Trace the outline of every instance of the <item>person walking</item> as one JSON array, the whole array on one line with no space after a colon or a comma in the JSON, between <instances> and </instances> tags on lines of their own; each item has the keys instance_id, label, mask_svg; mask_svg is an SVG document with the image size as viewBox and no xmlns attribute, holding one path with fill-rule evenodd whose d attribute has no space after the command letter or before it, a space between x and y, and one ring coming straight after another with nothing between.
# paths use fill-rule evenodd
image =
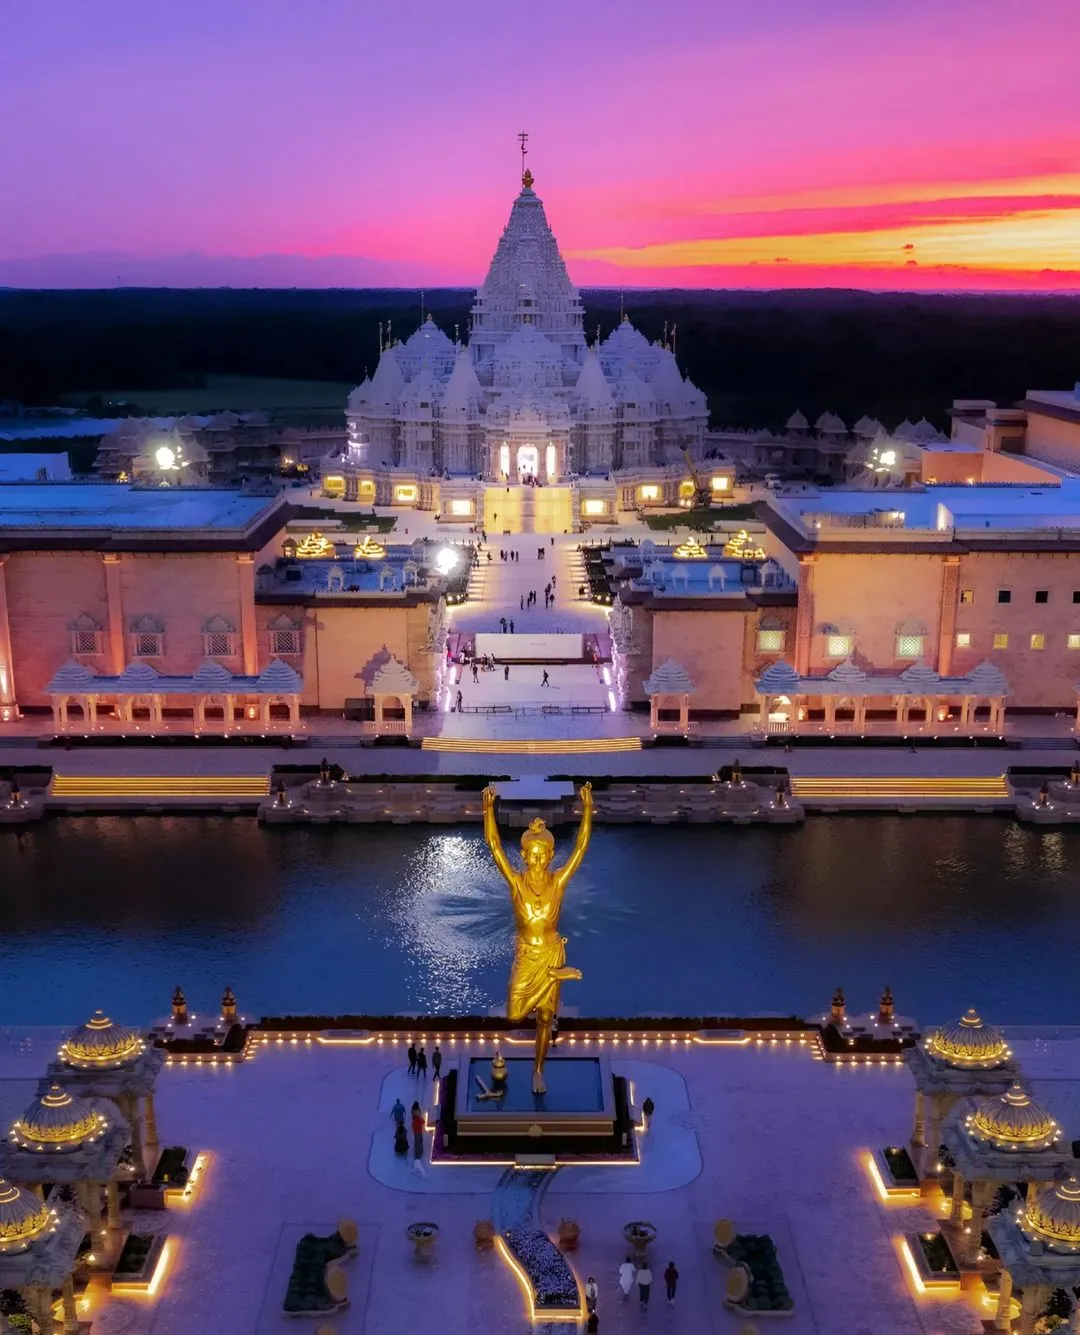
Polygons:
<instances>
[{"instance_id":1,"label":"person walking","mask_svg":"<svg viewBox=\"0 0 1080 1335\"><path fill-rule=\"evenodd\" d=\"M462 712L462 706L463 696L462 692L459 688L456 693L456 708L457 712Z\"/></svg>"},{"instance_id":2,"label":"person walking","mask_svg":"<svg viewBox=\"0 0 1080 1335\"><path fill-rule=\"evenodd\" d=\"M391 1112L395 1126L404 1126L406 1114L406 1108L398 1096L393 1106Z\"/></svg>"},{"instance_id":3,"label":"person walking","mask_svg":"<svg viewBox=\"0 0 1080 1335\"><path fill-rule=\"evenodd\" d=\"M510 673L509 663L504 666L504 681L509 681L509 671Z\"/></svg>"},{"instance_id":4,"label":"person walking","mask_svg":"<svg viewBox=\"0 0 1080 1335\"><path fill-rule=\"evenodd\" d=\"M422 1079L426 1079L427 1069L428 1063L427 1056L424 1048L422 1044L418 1051L417 1058L417 1074Z\"/></svg>"},{"instance_id":5,"label":"person walking","mask_svg":"<svg viewBox=\"0 0 1080 1335\"><path fill-rule=\"evenodd\" d=\"M640 1303L642 1307L648 1306L652 1281L652 1274L647 1257L636 1273Z\"/></svg>"},{"instance_id":6,"label":"person walking","mask_svg":"<svg viewBox=\"0 0 1080 1335\"><path fill-rule=\"evenodd\" d=\"M627 1256L618 1271L618 1283L624 1300L629 1299L636 1277L636 1268L630 1256Z\"/></svg>"},{"instance_id":7,"label":"person walking","mask_svg":"<svg viewBox=\"0 0 1080 1335\"><path fill-rule=\"evenodd\" d=\"M414 1043L410 1043L408 1050L408 1074L415 1074L417 1057L417 1049Z\"/></svg>"},{"instance_id":8,"label":"person walking","mask_svg":"<svg viewBox=\"0 0 1080 1335\"><path fill-rule=\"evenodd\" d=\"M508 624L506 617L501 617L500 622L502 633L506 633Z\"/></svg>"},{"instance_id":9,"label":"person walking","mask_svg":"<svg viewBox=\"0 0 1080 1335\"><path fill-rule=\"evenodd\" d=\"M679 1277L679 1273L673 1260L668 1263L663 1275L665 1283L668 1304L673 1305L675 1300L678 1281Z\"/></svg>"},{"instance_id":10,"label":"person walking","mask_svg":"<svg viewBox=\"0 0 1080 1335\"><path fill-rule=\"evenodd\" d=\"M412 1106L411 1125L413 1140L414 1158L418 1160L423 1159L423 1138L425 1126L424 1117L420 1109L419 1103L414 1101Z\"/></svg>"},{"instance_id":11,"label":"person walking","mask_svg":"<svg viewBox=\"0 0 1080 1335\"><path fill-rule=\"evenodd\" d=\"M472 675L474 684L478 684L479 677L478 676L478 666L475 659L472 664Z\"/></svg>"},{"instance_id":12,"label":"person walking","mask_svg":"<svg viewBox=\"0 0 1080 1335\"><path fill-rule=\"evenodd\" d=\"M514 634L514 622L512 618L509 622L509 633Z\"/></svg>"},{"instance_id":13,"label":"person walking","mask_svg":"<svg viewBox=\"0 0 1080 1335\"><path fill-rule=\"evenodd\" d=\"M544 669L542 674L541 687L549 687L550 683L548 670Z\"/></svg>"},{"instance_id":14,"label":"person walking","mask_svg":"<svg viewBox=\"0 0 1080 1335\"><path fill-rule=\"evenodd\" d=\"M557 581L557 576L553 575L551 580L551 584L552 592L554 593Z\"/></svg>"},{"instance_id":15,"label":"person walking","mask_svg":"<svg viewBox=\"0 0 1080 1335\"><path fill-rule=\"evenodd\" d=\"M525 596L521 594L519 601L519 610L524 612L525 608Z\"/></svg>"},{"instance_id":16,"label":"person walking","mask_svg":"<svg viewBox=\"0 0 1080 1335\"><path fill-rule=\"evenodd\" d=\"M594 1277L590 1275L587 1279L584 1292L587 1313L591 1313L595 1311L598 1300L598 1286Z\"/></svg>"},{"instance_id":17,"label":"person walking","mask_svg":"<svg viewBox=\"0 0 1080 1335\"><path fill-rule=\"evenodd\" d=\"M588 1316L585 1328L587 1335L596 1335L599 1329L599 1319L595 1308Z\"/></svg>"},{"instance_id":18,"label":"person walking","mask_svg":"<svg viewBox=\"0 0 1080 1335\"><path fill-rule=\"evenodd\" d=\"M441 1073L442 1054L438 1042L436 1042L432 1055L431 1061L433 1074L433 1079L441 1079Z\"/></svg>"}]
</instances>

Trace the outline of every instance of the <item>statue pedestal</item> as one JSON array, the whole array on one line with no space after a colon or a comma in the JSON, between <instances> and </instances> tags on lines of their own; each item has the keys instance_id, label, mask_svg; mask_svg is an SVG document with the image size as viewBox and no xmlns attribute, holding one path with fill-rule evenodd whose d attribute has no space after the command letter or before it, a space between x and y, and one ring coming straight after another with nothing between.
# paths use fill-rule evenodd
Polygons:
<instances>
[{"instance_id":1,"label":"statue pedestal","mask_svg":"<svg viewBox=\"0 0 1080 1335\"><path fill-rule=\"evenodd\" d=\"M541 1095L532 1093L532 1055L508 1059L505 1092L497 1099L484 1097L485 1091L493 1091L490 1057L469 1057L453 1070L453 1080L444 1083L441 1117L445 1153L453 1157L500 1153L510 1158L515 1156L605 1154L619 1155L632 1152L631 1117L626 1080L613 1076L608 1062L599 1057L548 1058L543 1069L548 1091Z\"/></svg>"}]
</instances>

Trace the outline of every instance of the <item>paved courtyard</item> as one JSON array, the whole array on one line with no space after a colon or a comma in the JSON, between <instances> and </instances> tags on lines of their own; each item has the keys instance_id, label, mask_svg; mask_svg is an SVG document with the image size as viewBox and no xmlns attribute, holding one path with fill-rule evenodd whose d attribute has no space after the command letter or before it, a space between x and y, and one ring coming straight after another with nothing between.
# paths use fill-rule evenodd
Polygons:
<instances>
[{"instance_id":1,"label":"paved courtyard","mask_svg":"<svg viewBox=\"0 0 1080 1335\"><path fill-rule=\"evenodd\" d=\"M602 1049L657 1107L638 1165L560 1168L542 1203L542 1223L553 1232L563 1216L580 1221L581 1247L568 1255L580 1280L597 1276L603 1333L652 1330L680 1335L737 1335L749 1321L722 1307L723 1271L711 1252L713 1222L727 1216L742 1230L772 1233L796 1308L784 1329L796 1335L975 1335L982 1327L969 1299L912 1298L892 1241L898 1233L933 1222L925 1207L883 1207L872 1193L859 1153L866 1148L904 1140L910 1131L912 1081L904 1067L842 1067L825 1064L798 1043L714 1047L625 1041ZM426 1165L422 1176L392 1154L390 1109L396 1096L432 1107L434 1087L406 1075L404 1041L366 1047L329 1047L314 1043L270 1043L239 1068L171 1064L161 1074L158 1103L162 1141L210 1152L203 1189L191 1207L142 1217L167 1229L177 1242L168 1279L155 1299L94 1297L90 1305L94 1335L284 1335L298 1327L279 1313L296 1239L307 1230L329 1233L343 1214L359 1222L360 1256L346 1265L352 1305L333 1321L340 1335L396 1335L400 1332L524 1332L530 1327L517 1281L497 1254L477 1252L472 1224L489 1216L500 1168ZM1041 1098L1070 1131L1080 1125L1080 1035L1065 1030L1059 1036L1013 1039L1018 1055ZM624 1222L648 1218L659 1230L652 1254L658 1272L673 1259L681 1274L677 1303L670 1309L655 1287L648 1312L621 1300L615 1283ZM28 1101L57 1033L4 1033L0 1062L0 1113L9 1121ZM417 1261L404 1233L409 1222L434 1221L441 1229L431 1260ZM448 1064L481 1047L458 1042L444 1045ZM567 1055L597 1049L578 1042Z\"/></svg>"}]
</instances>

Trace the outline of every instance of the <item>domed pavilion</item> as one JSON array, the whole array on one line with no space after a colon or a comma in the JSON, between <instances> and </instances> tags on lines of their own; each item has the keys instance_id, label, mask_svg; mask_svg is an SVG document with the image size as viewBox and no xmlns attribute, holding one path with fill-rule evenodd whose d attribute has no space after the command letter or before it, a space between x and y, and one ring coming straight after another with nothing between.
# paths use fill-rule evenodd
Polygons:
<instances>
[{"instance_id":1,"label":"domed pavilion","mask_svg":"<svg viewBox=\"0 0 1080 1335\"><path fill-rule=\"evenodd\" d=\"M63 1331L76 1332L79 1328L73 1277L78 1252L85 1230L85 1221L80 1212L64 1204L52 1209L28 1188L21 1188L0 1175L0 1289L19 1292L39 1330L49 1332L55 1329L52 1313L55 1293L59 1290L63 1306Z\"/></svg>"},{"instance_id":2,"label":"domed pavilion","mask_svg":"<svg viewBox=\"0 0 1080 1335\"><path fill-rule=\"evenodd\" d=\"M1068 1292L1080 1285L1080 1180L1071 1175L1068 1179L1029 1193L1027 1205L1018 1210L1004 1212L988 1221L987 1228L999 1254L1002 1268L996 1329L1009 1330L1008 1311L1014 1285L1023 1289L1018 1335L1033 1335L1037 1319L1056 1288L1063 1288ZM1080 1302L1075 1302L1068 1327L1068 1335L1080 1335Z\"/></svg>"},{"instance_id":3,"label":"domed pavilion","mask_svg":"<svg viewBox=\"0 0 1080 1335\"><path fill-rule=\"evenodd\" d=\"M954 1164L953 1172L951 1222L955 1230L957 1259L962 1267L975 1269L986 1213L999 1186L1019 1183L1046 1184L1068 1175L1075 1163L1063 1139L1061 1127L1018 1081L1002 1094L959 1103L943 1129L942 1142ZM969 1232L963 1232L963 1206L965 1186L971 1184L971 1216Z\"/></svg>"},{"instance_id":4,"label":"domed pavilion","mask_svg":"<svg viewBox=\"0 0 1080 1335\"><path fill-rule=\"evenodd\" d=\"M112 1103L73 1095L54 1082L45 1093L36 1097L20 1118L15 1121L6 1140L0 1142L0 1176L29 1187L51 1183L72 1186L89 1218L93 1237L101 1233L104 1191L109 1229L120 1231L118 1182L135 1176L135 1165L120 1162L131 1139L129 1128Z\"/></svg>"},{"instance_id":5,"label":"domed pavilion","mask_svg":"<svg viewBox=\"0 0 1080 1335\"><path fill-rule=\"evenodd\" d=\"M915 1080L916 1087L913 1131L911 1141L912 1156L925 1187L936 1180L936 1158L946 1117L959 1100L1004 1094L1018 1078L1019 1068L1005 1039L998 1029L987 1024L972 1007L959 1019L930 1032L922 1042L907 1050L905 1058Z\"/></svg>"},{"instance_id":6,"label":"domed pavilion","mask_svg":"<svg viewBox=\"0 0 1080 1335\"><path fill-rule=\"evenodd\" d=\"M148 1044L139 1031L117 1023L99 1010L61 1044L55 1061L50 1064L38 1092L44 1096L55 1083L70 1094L89 1099L105 1099L116 1105L129 1128L134 1159L139 1176L145 1171L146 1146L157 1149L158 1139L153 1099L157 1076L165 1060L164 1052Z\"/></svg>"}]
</instances>

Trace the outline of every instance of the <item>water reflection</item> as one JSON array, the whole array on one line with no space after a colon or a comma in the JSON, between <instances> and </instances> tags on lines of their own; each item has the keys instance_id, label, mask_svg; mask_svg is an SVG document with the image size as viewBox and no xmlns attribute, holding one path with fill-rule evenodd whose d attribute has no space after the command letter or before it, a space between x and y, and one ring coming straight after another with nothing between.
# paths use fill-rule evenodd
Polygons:
<instances>
[{"instance_id":1,"label":"water reflection","mask_svg":"<svg viewBox=\"0 0 1080 1335\"><path fill-rule=\"evenodd\" d=\"M477 830L357 826L265 831L248 819L86 818L49 821L19 834L0 832L0 1018L6 1023L68 1023L99 1005L138 1020L162 1012L178 981L197 1007L214 1004L229 982L247 1011L484 1011L503 1004L512 943L510 901ZM599 827L561 915L570 959L586 976L564 990L564 1001L586 1013L800 1011L818 1010L839 982L853 1005L870 1005L888 981L902 1009L933 1019L975 1003L998 1018L1032 1023L1072 1019L1076 1004L1063 970L1044 968L1050 954L1068 960L1080 942L1080 902L1074 890L1080 832L1034 830L992 817L819 817L793 830Z\"/></svg>"}]
</instances>

